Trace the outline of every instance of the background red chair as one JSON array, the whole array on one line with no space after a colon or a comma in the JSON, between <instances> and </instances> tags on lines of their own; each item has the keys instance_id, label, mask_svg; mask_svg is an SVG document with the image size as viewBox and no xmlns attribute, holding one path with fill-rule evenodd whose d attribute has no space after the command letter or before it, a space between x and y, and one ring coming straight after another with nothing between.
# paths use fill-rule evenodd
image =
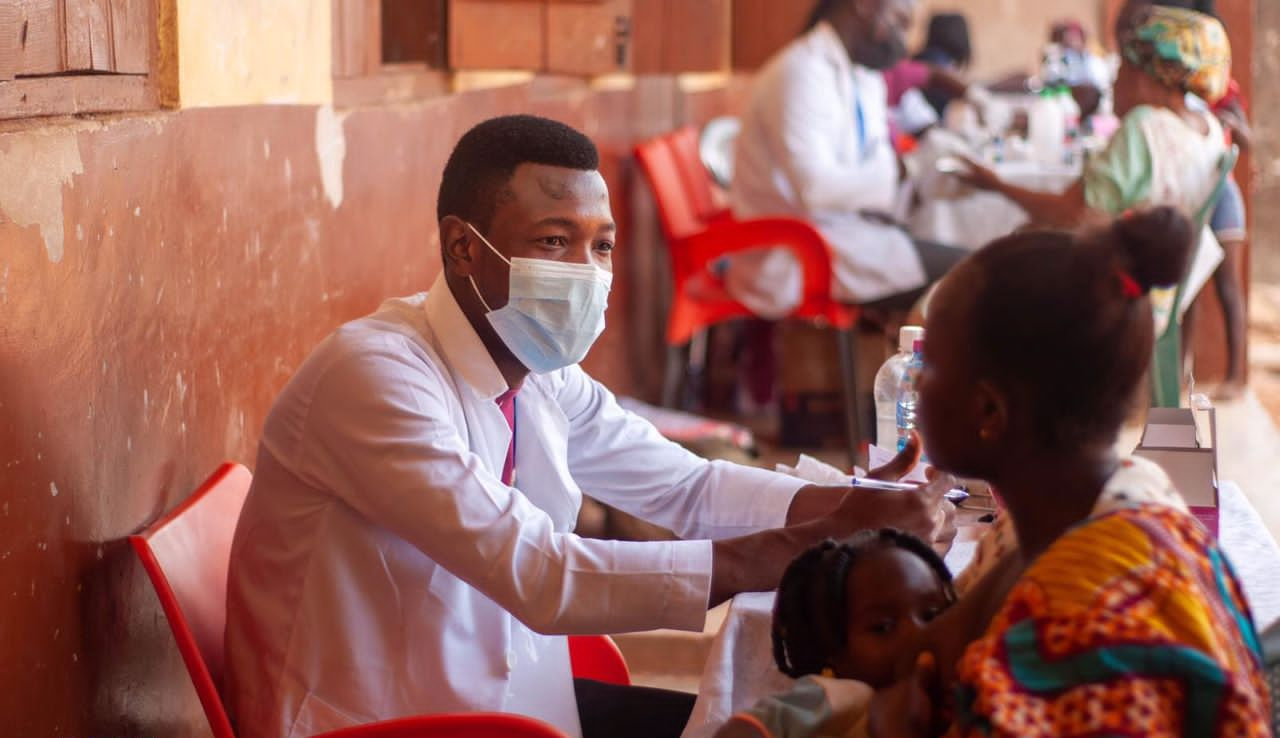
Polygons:
<instances>
[{"instance_id":1,"label":"background red chair","mask_svg":"<svg viewBox=\"0 0 1280 738\"><path fill-rule=\"evenodd\" d=\"M573 675L576 677L625 686L631 685L631 676L623 654L612 639L605 634L595 636L570 636L569 641L570 660Z\"/></svg>"},{"instance_id":2,"label":"background red chair","mask_svg":"<svg viewBox=\"0 0 1280 738\"><path fill-rule=\"evenodd\" d=\"M234 530L251 483L250 471L240 464L224 463L181 505L141 533L128 539L155 589L215 738L236 738L220 695L222 673L228 564ZM562 732L542 722L513 714L471 713L412 717L357 726L323 734L326 738L566 738ZM629 672L620 651L608 636L572 637L570 643L571 659L576 676L629 685Z\"/></svg>"},{"instance_id":3,"label":"background red chair","mask_svg":"<svg viewBox=\"0 0 1280 738\"><path fill-rule=\"evenodd\" d=\"M825 240L808 222L792 218L764 218L738 222L716 202L711 179L699 156L697 130L686 127L645 142L636 147L635 155L653 191L670 258L673 292L666 335L668 358L663 394L663 404L675 405L688 369L689 344L711 327L735 319L755 317L747 307L725 295L709 298L695 294L689 288L694 280L707 280L711 264L728 255L762 247L781 247L792 251L801 266L804 284L801 303L787 319L802 320L833 329L837 337L841 366L848 446L851 463L857 460L863 435L856 372L856 329L859 309L839 302L831 296L831 257Z\"/></svg>"}]
</instances>

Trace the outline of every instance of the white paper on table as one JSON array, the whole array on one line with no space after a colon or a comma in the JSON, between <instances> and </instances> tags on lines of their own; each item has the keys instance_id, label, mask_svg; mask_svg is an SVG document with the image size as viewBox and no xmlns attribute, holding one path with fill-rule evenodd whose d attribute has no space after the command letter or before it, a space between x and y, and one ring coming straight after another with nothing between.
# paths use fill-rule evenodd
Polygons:
<instances>
[{"instance_id":1,"label":"white paper on table","mask_svg":"<svg viewBox=\"0 0 1280 738\"><path fill-rule=\"evenodd\" d=\"M850 475L843 470L806 454L801 454L794 467L783 464L775 464L775 472L799 478L814 484L839 486L849 484ZM872 444L869 448L869 457L870 467L874 469L887 464L895 458L897 453ZM914 483L924 483L928 481L926 474L927 464L919 463L900 481ZM855 476L865 476L866 470L855 468Z\"/></svg>"},{"instance_id":2,"label":"white paper on table","mask_svg":"<svg viewBox=\"0 0 1280 738\"><path fill-rule=\"evenodd\" d=\"M775 467L778 472L799 478L814 484L837 486L848 486L851 476L843 470L805 454L801 454L795 467L790 467L780 464Z\"/></svg>"}]
</instances>

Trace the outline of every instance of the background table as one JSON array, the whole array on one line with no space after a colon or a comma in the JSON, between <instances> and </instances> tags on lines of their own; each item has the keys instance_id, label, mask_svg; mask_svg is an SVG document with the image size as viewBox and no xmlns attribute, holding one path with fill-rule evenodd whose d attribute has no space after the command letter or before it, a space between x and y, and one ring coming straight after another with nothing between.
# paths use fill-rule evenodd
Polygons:
<instances>
[{"instance_id":1,"label":"background table","mask_svg":"<svg viewBox=\"0 0 1280 738\"><path fill-rule=\"evenodd\" d=\"M695 708L683 738L707 738L733 713L751 705L761 697L787 690L793 681L778 672L772 658L771 627L774 593L750 593L736 596L712 647L703 675ZM1238 486L1233 483L1222 483L1220 489L1220 543L1241 580L1252 607L1255 620L1260 630L1280 618L1280 549ZM981 530L971 519L962 521L960 534L946 560L952 571L958 572L971 562Z\"/></svg>"},{"instance_id":2,"label":"background table","mask_svg":"<svg viewBox=\"0 0 1280 738\"><path fill-rule=\"evenodd\" d=\"M998 238L1007 235L1030 222L1026 212L1003 195L971 189L950 175L930 173L921 176L918 187L921 202L908 218L908 228L914 238L975 250ZM1030 162L1015 162L996 166L996 171L1004 180L1029 189L1048 192L1063 192L1082 175L1079 167L1046 167Z\"/></svg>"}]
</instances>

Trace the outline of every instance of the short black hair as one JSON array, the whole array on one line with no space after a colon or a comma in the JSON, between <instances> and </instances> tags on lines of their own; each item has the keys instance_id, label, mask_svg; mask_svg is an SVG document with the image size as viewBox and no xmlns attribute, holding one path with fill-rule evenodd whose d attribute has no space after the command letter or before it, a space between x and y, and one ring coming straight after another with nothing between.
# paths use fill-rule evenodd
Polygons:
<instances>
[{"instance_id":1,"label":"short black hair","mask_svg":"<svg viewBox=\"0 0 1280 738\"><path fill-rule=\"evenodd\" d=\"M978 371L1008 392L1029 414L1044 448L1071 448L1087 443L1112 443L1134 402L1152 360L1154 335L1152 308L1145 296L1154 288L1175 285L1184 277L1196 234L1190 221L1173 208L1164 207L1130 213L1100 230L1082 232L1030 231L1002 238L973 254L968 265L979 273L967 327L967 341L978 363Z\"/></svg>"},{"instance_id":2,"label":"short black hair","mask_svg":"<svg viewBox=\"0 0 1280 738\"><path fill-rule=\"evenodd\" d=\"M811 30L828 17L833 10L844 0L816 0L804 27L806 32Z\"/></svg>"},{"instance_id":3,"label":"short black hair","mask_svg":"<svg viewBox=\"0 0 1280 738\"><path fill-rule=\"evenodd\" d=\"M938 13L931 16L928 24L924 49L941 51L953 60L958 67L968 67L972 60L972 49L970 31L966 16L961 13Z\"/></svg>"},{"instance_id":4,"label":"short black hair","mask_svg":"<svg viewBox=\"0 0 1280 738\"><path fill-rule=\"evenodd\" d=\"M942 583L950 600L955 600L951 574L943 560L933 548L917 537L893 528L862 531L841 542L828 539L807 550L789 564L779 585L772 622L773 657L780 671L793 678L821 673L846 645L849 604L846 599L848 577L856 560L869 552L889 548L898 548L916 555L929 565Z\"/></svg>"},{"instance_id":5,"label":"short black hair","mask_svg":"<svg viewBox=\"0 0 1280 738\"><path fill-rule=\"evenodd\" d=\"M561 122L532 115L508 115L487 120L470 129L457 143L444 168L437 203L438 221L451 214L485 230L489 225L500 193L520 164L530 163L589 171L599 169L599 153L592 141L582 133Z\"/></svg>"}]
</instances>

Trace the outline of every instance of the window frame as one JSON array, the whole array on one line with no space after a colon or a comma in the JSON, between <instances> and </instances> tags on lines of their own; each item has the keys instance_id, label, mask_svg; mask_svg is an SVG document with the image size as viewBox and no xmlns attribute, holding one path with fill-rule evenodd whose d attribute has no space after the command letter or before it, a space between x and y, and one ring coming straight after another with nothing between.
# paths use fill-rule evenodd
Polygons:
<instances>
[{"instance_id":1,"label":"window frame","mask_svg":"<svg viewBox=\"0 0 1280 738\"><path fill-rule=\"evenodd\" d=\"M453 90L452 74L449 70L433 68L426 63L410 62L384 63L382 57L382 0L332 0L333 36L333 98L335 107L354 107L421 100L450 94ZM447 26L441 32L447 34Z\"/></svg>"},{"instance_id":2,"label":"window frame","mask_svg":"<svg viewBox=\"0 0 1280 738\"><path fill-rule=\"evenodd\" d=\"M19 47L24 43L27 20L16 2L0 2L0 121L53 116L147 111L160 108L163 100L159 82L160 58L159 34L161 3L151 0L135 0L131 5L144 13L145 72L126 72L81 70L22 76L17 75ZM67 18L68 4L63 0L52 5L56 18L58 51L63 65L67 65L69 40ZM92 4L105 13L109 30L118 6L114 0L93 0ZM110 57L114 62L116 38L112 36ZM82 10L89 3L78 6Z\"/></svg>"}]
</instances>

